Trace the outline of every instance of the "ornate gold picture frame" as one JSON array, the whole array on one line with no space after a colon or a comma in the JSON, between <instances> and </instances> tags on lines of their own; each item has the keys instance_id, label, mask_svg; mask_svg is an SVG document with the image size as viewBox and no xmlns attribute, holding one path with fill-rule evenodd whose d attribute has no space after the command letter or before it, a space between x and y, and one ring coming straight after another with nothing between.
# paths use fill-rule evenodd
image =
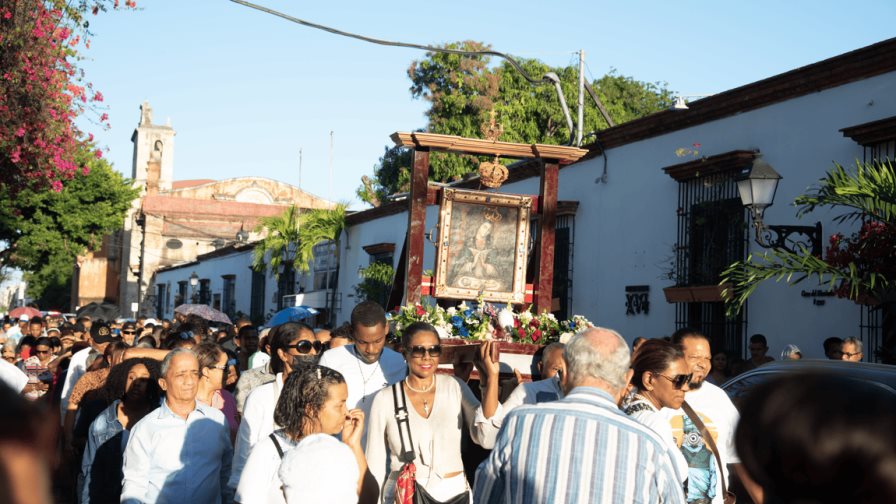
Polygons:
<instances>
[{"instance_id":1,"label":"ornate gold picture frame","mask_svg":"<svg viewBox=\"0 0 896 504\"><path fill-rule=\"evenodd\" d=\"M445 188L442 193L440 212L434 285L434 295L439 298L474 299L481 297L488 301L520 304L524 302L526 269L529 239L529 228L532 200L530 196L494 193Z\"/></svg>"}]
</instances>

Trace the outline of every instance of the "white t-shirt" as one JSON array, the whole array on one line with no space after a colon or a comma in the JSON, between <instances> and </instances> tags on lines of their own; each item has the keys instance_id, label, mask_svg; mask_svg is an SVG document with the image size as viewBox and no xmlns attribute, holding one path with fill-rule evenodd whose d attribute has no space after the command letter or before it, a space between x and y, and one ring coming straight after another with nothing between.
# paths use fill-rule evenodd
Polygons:
<instances>
[{"instance_id":1,"label":"white t-shirt","mask_svg":"<svg viewBox=\"0 0 896 504\"><path fill-rule=\"evenodd\" d=\"M354 504L358 502L357 485L360 474L356 459L350 448L333 437L325 434L313 434L306 437L285 454L279 469L287 504L300 504L322 503L331 504Z\"/></svg>"},{"instance_id":2,"label":"white t-shirt","mask_svg":"<svg viewBox=\"0 0 896 504\"><path fill-rule=\"evenodd\" d=\"M407 374L407 365L402 355L388 348L384 349L378 361L372 364L365 363L357 354L354 345L352 344L325 351L320 358L319 364L335 370L341 373L345 379L348 389L348 397L346 406L349 410L360 407L368 418L374 397L380 390L403 379Z\"/></svg>"},{"instance_id":3,"label":"white t-shirt","mask_svg":"<svg viewBox=\"0 0 896 504\"><path fill-rule=\"evenodd\" d=\"M493 449L495 445L497 436L503 423L503 419L515 408L522 405L529 405L558 400L563 397L558 378L554 377L537 381L522 383L515 388L503 403L499 403L496 413L489 419L485 419L481 404L476 411L476 422L483 424L484 437L482 447L488 449Z\"/></svg>"},{"instance_id":4,"label":"white t-shirt","mask_svg":"<svg viewBox=\"0 0 896 504\"><path fill-rule=\"evenodd\" d=\"M235 496L235 501L241 504L286 504L278 471L281 463L281 457L269 435L262 439L253 447L242 472ZM281 449L285 453L296 445L282 433L282 429L273 433L276 437Z\"/></svg>"},{"instance_id":5,"label":"white t-shirt","mask_svg":"<svg viewBox=\"0 0 896 504\"><path fill-rule=\"evenodd\" d=\"M728 483L728 470L727 465L740 463L734 444L734 436L739 417L739 413L723 390L712 384L704 381L700 389L686 392L685 400L699 415L713 437L723 464L720 475L714 455L705 444L699 431L681 410L672 410L665 408L660 412L669 420L673 436L689 466L688 479L688 502L711 497L713 504L723 504L722 483L720 476Z\"/></svg>"},{"instance_id":6,"label":"white t-shirt","mask_svg":"<svg viewBox=\"0 0 896 504\"><path fill-rule=\"evenodd\" d=\"M89 345L87 347L73 354L71 358L62 391L61 400L61 409L62 419L64 420L70 396L75 385L80 377L86 373L86 362L92 349Z\"/></svg>"},{"instance_id":7,"label":"white t-shirt","mask_svg":"<svg viewBox=\"0 0 896 504\"><path fill-rule=\"evenodd\" d=\"M28 376L16 366L4 360L0 359L0 382L4 383L13 389L17 393L21 393L24 388L28 383Z\"/></svg>"},{"instance_id":8,"label":"white t-shirt","mask_svg":"<svg viewBox=\"0 0 896 504\"><path fill-rule=\"evenodd\" d=\"M252 451L258 442L278 428L274 422L274 411L284 384L282 373L277 373L275 381L257 387L250 392L246 400L240 425L237 434L230 478L227 486L236 489L239 483L243 469Z\"/></svg>"},{"instance_id":9,"label":"white t-shirt","mask_svg":"<svg viewBox=\"0 0 896 504\"><path fill-rule=\"evenodd\" d=\"M260 350L250 355L248 365L250 369L254 369L262 367L266 365L270 362L271 358L268 354Z\"/></svg>"}]
</instances>

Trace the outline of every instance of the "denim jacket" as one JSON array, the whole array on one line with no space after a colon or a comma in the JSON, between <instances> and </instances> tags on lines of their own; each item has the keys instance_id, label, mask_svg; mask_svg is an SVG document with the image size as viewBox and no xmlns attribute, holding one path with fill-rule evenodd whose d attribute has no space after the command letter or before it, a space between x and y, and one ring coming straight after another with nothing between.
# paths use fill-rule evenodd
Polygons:
<instances>
[{"instance_id":1,"label":"denim jacket","mask_svg":"<svg viewBox=\"0 0 896 504\"><path fill-rule=\"evenodd\" d=\"M123 471L123 454L128 438L128 432L118 420L117 409L120 401L116 400L98 415L89 428L86 447L83 455L79 485L82 504L92 503L119 502L122 487Z\"/></svg>"}]
</instances>

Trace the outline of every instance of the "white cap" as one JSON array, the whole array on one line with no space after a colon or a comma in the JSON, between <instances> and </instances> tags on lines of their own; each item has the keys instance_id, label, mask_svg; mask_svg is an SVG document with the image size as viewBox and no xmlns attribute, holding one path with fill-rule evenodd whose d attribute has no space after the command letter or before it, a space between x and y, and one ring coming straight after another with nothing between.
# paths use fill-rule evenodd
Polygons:
<instances>
[{"instance_id":1,"label":"white cap","mask_svg":"<svg viewBox=\"0 0 896 504\"><path fill-rule=\"evenodd\" d=\"M359 500L356 491L360 472L354 455L349 447L332 436L324 434L314 434L304 438L296 447L288 451L283 458L279 471L287 504L355 504Z\"/></svg>"},{"instance_id":2,"label":"white cap","mask_svg":"<svg viewBox=\"0 0 896 504\"><path fill-rule=\"evenodd\" d=\"M156 319L152 318L148 318L144 320L144 326L151 324L155 326L155 325L159 325L159 323Z\"/></svg>"},{"instance_id":3,"label":"white cap","mask_svg":"<svg viewBox=\"0 0 896 504\"><path fill-rule=\"evenodd\" d=\"M30 317L26 314L22 314L19 318L18 320L21 321L29 321L30 319Z\"/></svg>"}]
</instances>

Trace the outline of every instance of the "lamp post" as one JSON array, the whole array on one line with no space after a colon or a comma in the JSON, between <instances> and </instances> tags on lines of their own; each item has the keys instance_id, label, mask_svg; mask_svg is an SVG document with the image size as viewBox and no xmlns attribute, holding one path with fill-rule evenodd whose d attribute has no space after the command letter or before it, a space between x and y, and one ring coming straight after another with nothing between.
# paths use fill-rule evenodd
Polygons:
<instances>
[{"instance_id":1,"label":"lamp post","mask_svg":"<svg viewBox=\"0 0 896 504\"><path fill-rule=\"evenodd\" d=\"M199 277L194 270L189 278L189 280L192 290L191 297L193 304L197 304L197 295L196 288L199 283Z\"/></svg>"},{"instance_id":2,"label":"lamp post","mask_svg":"<svg viewBox=\"0 0 896 504\"><path fill-rule=\"evenodd\" d=\"M736 181L739 194L743 205L749 209L755 231L755 241L764 248L775 248L795 253L800 250L793 245L798 245L811 251L813 255L821 257L822 251L822 224L818 222L813 226L783 225L768 225L764 223L764 211L773 204L778 184L782 177L775 169L762 158L761 154L757 154L751 166L743 170ZM795 238L791 235L803 235Z\"/></svg>"}]
</instances>

